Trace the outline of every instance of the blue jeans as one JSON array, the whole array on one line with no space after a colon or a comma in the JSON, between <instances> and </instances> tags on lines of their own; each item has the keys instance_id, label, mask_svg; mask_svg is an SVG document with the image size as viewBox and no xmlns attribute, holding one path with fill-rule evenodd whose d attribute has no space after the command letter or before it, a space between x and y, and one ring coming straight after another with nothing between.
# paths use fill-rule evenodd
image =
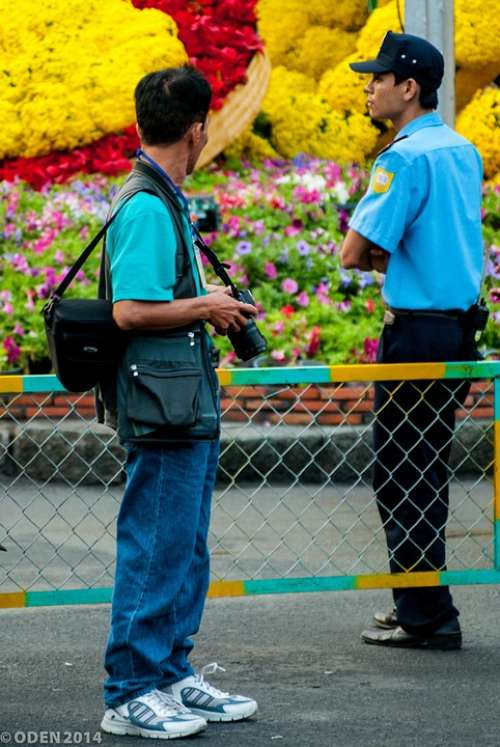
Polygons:
<instances>
[{"instance_id":1,"label":"blue jeans","mask_svg":"<svg viewBox=\"0 0 500 747\"><path fill-rule=\"evenodd\" d=\"M209 582L209 557L207 545L212 490L214 486L220 443L203 441L177 445L133 446L128 451L126 464L127 482L117 521L117 557L110 632L105 659L105 668L109 675L105 683L105 700L107 707L116 707L153 689L169 685L193 673L187 658L194 645L190 638L199 629Z\"/></svg>"}]
</instances>

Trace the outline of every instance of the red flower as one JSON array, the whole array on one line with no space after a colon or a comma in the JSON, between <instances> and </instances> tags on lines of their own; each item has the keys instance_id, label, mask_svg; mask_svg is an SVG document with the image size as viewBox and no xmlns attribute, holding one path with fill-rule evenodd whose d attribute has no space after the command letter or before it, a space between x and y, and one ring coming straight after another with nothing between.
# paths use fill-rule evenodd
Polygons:
<instances>
[{"instance_id":1,"label":"red flower","mask_svg":"<svg viewBox=\"0 0 500 747\"><path fill-rule=\"evenodd\" d=\"M314 325L310 332L307 344L305 350L307 356L312 357L316 354L320 346L320 337L321 329L319 325Z\"/></svg>"},{"instance_id":2,"label":"red flower","mask_svg":"<svg viewBox=\"0 0 500 747\"><path fill-rule=\"evenodd\" d=\"M221 108L227 95L236 85L246 82L246 70L254 53L263 47L256 30L256 0L131 0L137 9L155 8L173 16L179 30L179 36L185 47L191 63L205 74L212 87L212 109L217 110ZM38 189L52 182L65 182L78 172L90 173L99 172L110 175L129 170L131 157L139 144L133 124L120 134L108 135L88 146L77 148L69 152L55 152L46 156L0 161L0 179L11 181L19 177Z\"/></svg>"},{"instance_id":3,"label":"red flower","mask_svg":"<svg viewBox=\"0 0 500 747\"><path fill-rule=\"evenodd\" d=\"M289 304L285 305L280 309L281 313L285 316L290 317L294 314L295 310L293 306Z\"/></svg>"}]
</instances>

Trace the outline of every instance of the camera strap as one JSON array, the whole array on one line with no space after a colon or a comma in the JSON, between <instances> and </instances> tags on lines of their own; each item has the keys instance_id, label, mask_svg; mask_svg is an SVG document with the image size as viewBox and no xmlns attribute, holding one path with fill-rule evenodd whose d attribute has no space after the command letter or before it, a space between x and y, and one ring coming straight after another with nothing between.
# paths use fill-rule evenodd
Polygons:
<instances>
[{"instance_id":1,"label":"camera strap","mask_svg":"<svg viewBox=\"0 0 500 747\"><path fill-rule=\"evenodd\" d=\"M154 161L141 151L137 153L140 157L137 162L135 168L139 171L145 174L155 182L165 195L172 207L175 218L180 220L179 216L181 209L179 202L185 207L186 212L189 217L189 210L187 200L185 196L182 192L173 182L166 172ZM235 292L236 288L227 271L229 265L220 261L215 252L207 245L191 219L190 220L193 237L193 241L212 266L215 273L222 281L225 285L231 288Z\"/></svg>"}]
</instances>

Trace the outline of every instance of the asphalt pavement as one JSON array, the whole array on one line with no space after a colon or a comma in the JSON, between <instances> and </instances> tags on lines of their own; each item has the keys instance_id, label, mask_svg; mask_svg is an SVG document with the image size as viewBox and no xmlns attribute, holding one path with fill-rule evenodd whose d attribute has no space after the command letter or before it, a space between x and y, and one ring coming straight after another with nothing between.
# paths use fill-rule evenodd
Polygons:
<instances>
[{"instance_id":1,"label":"asphalt pavement","mask_svg":"<svg viewBox=\"0 0 500 747\"><path fill-rule=\"evenodd\" d=\"M460 607L464 639L464 650L455 652L380 649L363 644L358 636L374 609L389 605L390 591L337 592L216 599L208 600L202 629L198 635L193 660L197 667L216 660L226 671L210 678L220 688L251 695L259 701L259 715L245 723L213 724L199 736L178 743L212 747L382 747L498 747L500 743L500 587L462 587L454 590L456 604ZM140 738L103 736L98 730L102 711L103 656L109 616L109 605L96 606L31 608L0 612L0 744L101 744L111 747L140 744Z\"/></svg>"}]
</instances>

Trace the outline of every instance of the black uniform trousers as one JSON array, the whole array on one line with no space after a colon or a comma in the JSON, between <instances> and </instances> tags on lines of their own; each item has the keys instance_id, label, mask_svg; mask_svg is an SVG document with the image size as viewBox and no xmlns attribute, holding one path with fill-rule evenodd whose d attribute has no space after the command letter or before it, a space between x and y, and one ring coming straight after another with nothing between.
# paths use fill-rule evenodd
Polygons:
<instances>
[{"instance_id":1,"label":"black uniform trousers","mask_svg":"<svg viewBox=\"0 0 500 747\"><path fill-rule=\"evenodd\" d=\"M462 404L469 390L469 383L463 380L378 382L375 386L374 446L376 457L374 472L374 488L387 542L391 572L444 570L446 566L445 530L448 516L448 463L455 422L455 408ZM473 337L465 328L461 318L444 314L422 315L415 313L396 315L393 323L384 325L376 360L386 363L457 361L477 358ZM422 587L393 589L398 621L407 632L424 635L431 633L442 624L458 615L448 587Z\"/></svg>"}]
</instances>

